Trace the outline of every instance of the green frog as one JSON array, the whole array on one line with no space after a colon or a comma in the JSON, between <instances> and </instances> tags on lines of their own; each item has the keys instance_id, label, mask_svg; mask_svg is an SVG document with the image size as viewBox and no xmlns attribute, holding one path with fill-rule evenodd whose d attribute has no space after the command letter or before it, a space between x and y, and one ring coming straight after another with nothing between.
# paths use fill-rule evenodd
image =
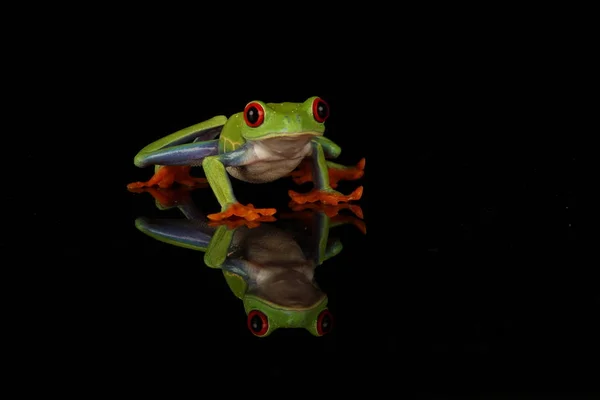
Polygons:
<instances>
[{"instance_id":1,"label":"green frog","mask_svg":"<svg viewBox=\"0 0 600 400\"><path fill-rule=\"evenodd\" d=\"M140 217L134 222L137 229L154 239L177 246L204 252L204 262L208 267L221 270L233 294L242 301L247 317L247 326L252 334L259 337L267 337L279 328L304 328L316 336L322 336L332 331L334 321L328 306L328 298L316 282L314 276L316 267L338 254L343 249L340 240L329 238L329 229L335 226L350 223L367 233L359 206L346 204L332 205L293 205L295 210L282 214L282 219L275 222L265 215L262 221L240 219L221 221L211 221L197 208L186 191L172 192L176 189L144 188L153 195L160 209L178 207L187 218L152 218ZM339 214L341 208L350 208L357 216Z\"/></svg>"},{"instance_id":2,"label":"green frog","mask_svg":"<svg viewBox=\"0 0 600 400\"><path fill-rule=\"evenodd\" d=\"M169 188L176 183L191 186L208 182L221 207L221 211L207 216L210 220L220 220L232 217L240 217L251 220L274 215L277 210L273 208L255 208L252 204L242 205L234 194L229 175L237 179L252 183L264 183L290 176L298 183L313 181L314 187L309 193L287 192L294 202L302 204L315 202L334 205L360 199L363 192L363 186L357 187L351 194L345 195L335 190L338 180L355 180L363 176L365 163L364 157L354 166L346 166L330 161L340 156L341 147L325 136L325 123L330 113L328 102L314 95L303 102L266 103L258 100L249 102L242 112L233 114L230 118L220 115L168 135L144 147L134 158L134 164L139 167L155 166L155 172L149 181L129 183L128 189L151 187ZM201 165L206 177L195 177L190 174L190 168Z\"/></svg>"}]
</instances>

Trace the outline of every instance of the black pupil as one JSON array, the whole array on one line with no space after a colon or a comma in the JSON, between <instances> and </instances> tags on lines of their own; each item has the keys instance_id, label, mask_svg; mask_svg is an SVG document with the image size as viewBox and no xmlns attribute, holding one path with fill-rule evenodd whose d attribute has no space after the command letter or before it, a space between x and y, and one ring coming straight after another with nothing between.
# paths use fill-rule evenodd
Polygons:
<instances>
[{"instance_id":1,"label":"black pupil","mask_svg":"<svg viewBox=\"0 0 600 400\"><path fill-rule=\"evenodd\" d=\"M258 332L262 329L263 325L263 322L261 318L257 315L256 315L252 317L251 321L251 325L252 329L256 332Z\"/></svg>"},{"instance_id":2,"label":"black pupil","mask_svg":"<svg viewBox=\"0 0 600 400\"><path fill-rule=\"evenodd\" d=\"M317 106L317 113L320 118L323 119L327 117L328 111L326 104L322 102L319 102Z\"/></svg>"},{"instance_id":3,"label":"black pupil","mask_svg":"<svg viewBox=\"0 0 600 400\"><path fill-rule=\"evenodd\" d=\"M249 122L253 124L257 122L259 118L259 113L257 108L253 106L249 108L247 112L247 118Z\"/></svg>"},{"instance_id":4,"label":"black pupil","mask_svg":"<svg viewBox=\"0 0 600 400\"><path fill-rule=\"evenodd\" d=\"M321 327L323 332L327 332L330 328L331 324L331 320L329 315L327 313L323 318L321 322Z\"/></svg>"}]
</instances>

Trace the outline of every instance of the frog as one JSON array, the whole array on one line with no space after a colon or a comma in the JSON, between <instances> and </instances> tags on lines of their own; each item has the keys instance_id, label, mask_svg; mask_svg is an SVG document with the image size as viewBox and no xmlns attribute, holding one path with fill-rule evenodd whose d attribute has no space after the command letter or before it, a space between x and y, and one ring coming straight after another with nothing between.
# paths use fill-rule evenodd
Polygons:
<instances>
[{"instance_id":1,"label":"frog","mask_svg":"<svg viewBox=\"0 0 600 400\"><path fill-rule=\"evenodd\" d=\"M303 206L296 204L295 209L282 213L280 219L262 221L239 219L237 224L230 220L210 221L194 202L190 195L191 191L172 188L145 188L156 200L156 205L162 210L177 208L183 213L184 218L137 217L134 226L144 234L156 240L190 250L204 252L203 260L205 265L211 269L220 270L232 293L242 302L246 317L246 326L251 334L260 338L268 337L277 330L291 328L304 329L314 336L320 337L332 333L334 322L333 315L328 306L328 297L315 280L315 269L341 252L343 246L339 238L332 238L329 234L331 228L351 223L365 233L363 220L359 217L339 213L349 204L325 205L310 203ZM354 205L354 210L360 213L360 206Z\"/></svg>"},{"instance_id":2,"label":"frog","mask_svg":"<svg viewBox=\"0 0 600 400\"><path fill-rule=\"evenodd\" d=\"M365 161L363 157L354 167L333 162L341 154L341 147L325 135L325 124L330 114L329 104L319 96L313 96L301 102L266 103L260 100L253 100L247 103L242 111L229 116L219 115L170 134L143 147L134 157L134 164L141 168L154 166L154 175L147 181L131 182L127 187L131 190L150 187L168 188L177 184L189 186L200 185L208 183L221 208L220 212L211 213L206 216L213 221L231 218L258 219L263 216L272 216L278 211L274 208L257 208L252 204L241 204L234 193L230 177L254 184L268 183L289 176L298 184L309 181L313 183L312 190L302 193L289 189L288 194L295 203L317 203L334 205L361 199L363 192L362 184L346 196L335 189L339 180L356 180L364 175ZM192 176L191 171L192 167L202 167L205 177Z\"/></svg>"}]
</instances>

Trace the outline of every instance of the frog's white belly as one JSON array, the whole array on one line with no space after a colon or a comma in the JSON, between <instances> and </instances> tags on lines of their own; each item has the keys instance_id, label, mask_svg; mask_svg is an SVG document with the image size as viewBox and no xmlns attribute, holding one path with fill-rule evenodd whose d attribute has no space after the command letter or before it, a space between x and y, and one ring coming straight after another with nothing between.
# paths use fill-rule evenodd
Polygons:
<instances>
[{"instance_id":1,"label":"frog's white belly","mask_svg":"<svg viewBox=\"0 0 600 400\"><path fill-rule=\"evenodd\" d=\"M231 166L226 168L229 173L234 177L243 181L254 183L264 183L274 181L287 175L295 169L306 156L310 155L311 151L311 146L310 141L313 135L298 135L300 136L269 139L254 142L253 150L255 154L254 160L247 165L241 166Z\"/></svg>"}]
</instances>

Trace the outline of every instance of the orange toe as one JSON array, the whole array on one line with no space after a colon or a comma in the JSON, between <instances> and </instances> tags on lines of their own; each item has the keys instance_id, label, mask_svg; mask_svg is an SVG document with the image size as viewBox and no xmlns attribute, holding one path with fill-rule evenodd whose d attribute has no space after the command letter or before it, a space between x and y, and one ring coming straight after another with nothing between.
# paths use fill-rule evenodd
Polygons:
<instances>
[{"instance_id":1,"label":"orange toe","mask_svg":"<svg viewBox=\"0 0 600 400\"><path fill-rule=\"evenodd\" d=\"M276 208L264 208L260 209L254 208L253 204L243 205L239 203L235 203L231 205L224 211L217 213L207 215L208 219L214 221L218 221L226 219L232 217L239 217L244 219L248 221L253 221L257 220L263 216L270 217L276 213Z\"/></svg>"},{"instance_id":2,"label":"orange toe","mask_svg":"<svg viewBox=\"0 0 600 400\"><path fill-rule=\"evenodd\" d=\"M366 160L364 157L357 163L356 168L360 170L364 170L366 161Z\"/></svg>"},{"instance_id":3,"label":"orange toe","mask_svg":"<svg viewBox=\"0 0 600 400\"><path fill-rule=\"evenodd\" d=\"M365 158L362 158L356 165L355 167L349 167L341 169L331 168L329 170L329 178L331 187L333 188L337 187L337 183L341 180L356 180L361 178L364 174Z\"/></svg>"},{"instance_id":4,"label":"orange toe","mask_svg":"<svg viewBox=\"0 0 600 400\"><path fill-rule=\"evenodd\" d=\"M132 190L140 189L145 187L145 182L132 182L127 185L127 189Z\"/></svg>"},{"instance_id":5,"label":"orange toe","mask_svg":"<svg viewBox=\"0 0 600 400\"><path fill-rule=\"evenodd\" d=\"M362 197L363 189L361 185L349 195L344 195L336 192L322 191L315 189L307 193L300 193L290 190L288 193L294 202L301 204L307 203L320 202L326 204L336 205L341 202L346 202L354 200L358 200Z\"/></svg>"}]
</instances>

